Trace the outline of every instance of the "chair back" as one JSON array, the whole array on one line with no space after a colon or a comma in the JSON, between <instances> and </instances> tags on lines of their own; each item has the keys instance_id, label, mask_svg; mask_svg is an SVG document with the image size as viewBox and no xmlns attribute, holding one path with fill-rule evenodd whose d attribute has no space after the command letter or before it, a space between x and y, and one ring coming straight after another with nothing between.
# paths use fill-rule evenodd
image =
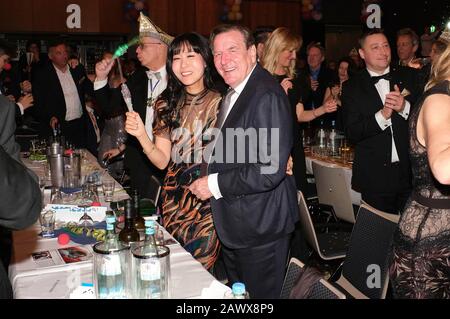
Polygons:
<instances>
[{"instance_id":1,"label":"chair back","mask_svg":"<svg viewBox=\"0 0 450 319\"><path fill-rule=\"evenodd\" d=\"M338 285L345 289L349 294L356 298L384 299L386 295L388 284L388 272L390 251L393 235L398 223L399 216L380 211L366 204L362 204L357 215L357 219L352 232L349 246L346 257L343 264L341 277L337 281Z\"/></svg>"},{"instance_id":2,"label":"chair back","mask_svg":"<svg viewBox=\"0 0 450 319\"><path fill-rule=\"evenodd\" d=\"M320 204L324 204L332 206L337 218L346 222L355 223L355 218L351 196L350 184L347 182L344 168L340 167L333 167L322 165L316 161L312 161L313 172L315 177L318 199Z\"/></svg>"},{"instance_id":3,"label":"chair back","mask_svg":"<svg viewBox=\"0 0 450 319\"><path fill-rule=\"evenodd\" d=\"M282 299L288 299L295 285L299 283L300 278L304 273L305 265L299 260L295 258L291 258L285 278L283 285L282 290L280 297ZM346 298L345 294L344 294L334 287L328 282L322 278L313 283L306 298L309 299L344 299Z\"/></svg>"},{"instance_id":4,"label":"chair back","mask_svg":"<svg viewBox=\"0 0 450 319\"><path fill-rule=\"evenodd\" d=\"M298 190L297 194L299 207L300 221L304 237L309 245L321 256L321 253L319 244L314 226L304 197L302 192Z\"/></svg>"}]
</instances>

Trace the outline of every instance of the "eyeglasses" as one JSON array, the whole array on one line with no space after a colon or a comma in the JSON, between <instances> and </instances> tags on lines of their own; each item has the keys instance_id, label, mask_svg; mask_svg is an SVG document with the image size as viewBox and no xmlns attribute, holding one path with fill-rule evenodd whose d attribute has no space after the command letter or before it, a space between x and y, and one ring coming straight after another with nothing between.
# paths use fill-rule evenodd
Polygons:
<instances>
[{"instance_id":1,"label":"eyeglasses","mask_svg":"<svg viewBox=\"0 0 450 319\"><path fill-rule=\"evenodd\" d=\"M146 43L139 43L138 45L140 49L144 50L147 47L145 46L152 45L160 45L163 43L155 42L148 42Z\"/></svg>"}]
</instances>

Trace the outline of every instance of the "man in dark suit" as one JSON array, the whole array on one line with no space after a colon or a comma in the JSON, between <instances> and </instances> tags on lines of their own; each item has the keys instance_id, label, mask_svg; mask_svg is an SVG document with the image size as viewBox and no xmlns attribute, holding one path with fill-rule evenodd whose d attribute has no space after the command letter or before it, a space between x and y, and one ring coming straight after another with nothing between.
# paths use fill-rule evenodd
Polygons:
<instances>
[{"instance_id":1,"label":"man in dark suit","mask_svg":"<svg viewBox=\"0 0 450 319\"><path fill-rule=\"evenodd\" d=\"M33 105L33 96L30 94L31 90L31 83L28 81L19 82L18 73L13 71L13 66L9 62L10 58L14 56L15 53L11 45L4 41L0 40L0 94L4 95L11 101L15 102L16 110L16 120L20 122L25 111ZM24 93L23 97L21 91L25 92Z\"/></svg>"},{"instance_id":2,"label":"man in dark suit","mask_svg":"<svg viewBox=\"0 0 450 319\"><path fill-rule=\"evenodd\" d=\"M418 91L417 71L411 68L397 67L390 67L391 57L391 52L387 38L381 31L373 29L361 36L359 53L366 63L366 69L360 73L344 83L342 97L343 118L346 136L349 140L355 144L355 156L353 165L352 188L361 193L363 200L377 209L391 213L398 213L403 207L411 190L411 176L408 149L409 141L408 136L408 118L412 107L417 97Z\"/></svg>"},{"instance_id":3,"label":"man in dark suit","mask_svg":"<svg viewBox=\"0 0 450 319\"><path fill-rule=\"evenodd\" d=\"M293 145L293 137L292 114L286 94L276 80L265 70L256 63L256 50L253 38L247 28L240 26L224 25L216 28L211 35L211 42L215 65L219 73L230 87L229 92L222 103L216 124L220 131L215 133L217 140L213 140L214 153L213 157L205 156L209 164L207 170L208 175L200 178L190 185L190 190L203 201L210 198L214 223L221 242L224 262L229 282L244 281L251 298L278 298L281 291L286 265L291 234L298 219L298 210L294 177L286 175L287 161Z\"/></svg>"},{"instance_id":4,"label":"man in dark suit","mask_svg":"<svg viewBox=\"0 0 450 319\"><path fill-rule=\"evenodd\" d=\"M159 95L165 90L167 83L166 63L168 46L173 38L154 25L148 18L141 14L140 21L140 42L136 50L138 58L144 68L139 68L127 79L126 84L131 94L131 104L134 111L138 112L144 123L148 135L153 138L152 129L154 118L154 104ZM150 181L151 175L155 176L162 182L165 172L157 168L149 161L137 139L129 135L126 143L125 154L125 166L129 169L132 187L138 190L142 198L151 198L152 191ZM105 110L110 109L122 102L124 98L120 91L124 88L112 89L107 86L107 79L115 60L107 58L96 64L96 79L94 83L95 96L100 107ZM116 156L124 150L120 149L112 156Z\"/></svg>"},{"instance_id":5,"label":"man in dark suit","mask_svg":"<svg viewBox=\"0 0 450 319\"><path fill-rule=\"evenodd\" d=\"M330 85L334 78L333 71L328 68L325 64L325 50L320 43L313 42L309 44L306 51L307 53L307 66L305 73L309 78L310 82L311 92L305 100L304 103L305 110L312 110L321 106L322 106L326 90ZM324 125L328 127L331 126L331 122L336 119L336 112L332 112L320 117L320 119L316 119L312 121L313 126L319 126L320 122L324 120Z\"/></svg>"},{"instance_id":6,"label":"man in dark suit","mask_svg":"<svg viewBox=\"0 0 450 319\"><path fill-rule=\"evenodd\" d=\"M15 141L14 137L15 125L15 104L1 94L0 96L0 170L2 174L0 181L0 220L0 298L12 298L12 291L6 271L10 262L12 241L11 230L20 229L24 228L34 223L37 219L41 210L41 195L38 184L33 175L20 161L19 157L20 147Z\"/></svg>"},{"instance_id":7,"label":"man in dark suit","mask_svg":"<svg viewBox=\"0 0 450 319\"><path fill-rule=\"evenodd\" d=\"M49 57L50 61L43 67L37 70L33 84L33 93L35 104L35 109L38 114L40 123L40 136L47 137L52 134L52 129L54 129L59 125L62 133L69 142L74 144L77 148L84 148L88 145L87 141L88 135L92 137L93 128L88 119L85 106L85 94L93 94L93 88L92 83L87 77L84 68L70 68L68 64L68 57L67 46L64 42L59 40L49 45ZM89 148L89 150L96 155L96 149Z\"/></svg>"}]
</instances>

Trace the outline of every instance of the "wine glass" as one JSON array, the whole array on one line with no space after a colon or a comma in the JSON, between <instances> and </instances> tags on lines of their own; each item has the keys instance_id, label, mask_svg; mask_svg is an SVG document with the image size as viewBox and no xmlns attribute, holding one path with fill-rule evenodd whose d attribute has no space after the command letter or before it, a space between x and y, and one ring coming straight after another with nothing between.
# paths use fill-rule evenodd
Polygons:
<instances>
[{"instance_id":1,"label":"wine glass","mask_svg":"<svg viewBox=\"0 0 450 319\"><path fill-rule=\"evenodd\" d=\"M78 204L77 206L83 208L84 212L82 217L79 220L79 225L85 227L92 226L94 223L93 219L87 214L86 209L86 208L91 206L95 201L98 201L98 196L94 191L92 187L91 188L88 181L83 187L82 196L81 200Z\"/></svg>"}]
</instances>

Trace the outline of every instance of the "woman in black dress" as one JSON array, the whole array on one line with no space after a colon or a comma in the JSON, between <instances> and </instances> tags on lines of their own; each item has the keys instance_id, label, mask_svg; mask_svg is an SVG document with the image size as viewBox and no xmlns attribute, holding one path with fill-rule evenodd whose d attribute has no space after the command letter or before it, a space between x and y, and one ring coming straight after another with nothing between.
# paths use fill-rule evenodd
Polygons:
<instances>
[{"instance_id":1,"label":"woman in black dress","mask_svg":"<svg viewBox=\"0 0 450 319\"><path fill-rule=\"evenodd\" d=\"M426 91L411 115L409 123L410 131L410 154L414 188L401 217L398 228L394 236L393 251L390 272L394 296L398 298L431 298L435 299L450 298L450 47L447 43L447 48L433 65L430 80L426 87Z\"/></svg>"}]
</instances>

